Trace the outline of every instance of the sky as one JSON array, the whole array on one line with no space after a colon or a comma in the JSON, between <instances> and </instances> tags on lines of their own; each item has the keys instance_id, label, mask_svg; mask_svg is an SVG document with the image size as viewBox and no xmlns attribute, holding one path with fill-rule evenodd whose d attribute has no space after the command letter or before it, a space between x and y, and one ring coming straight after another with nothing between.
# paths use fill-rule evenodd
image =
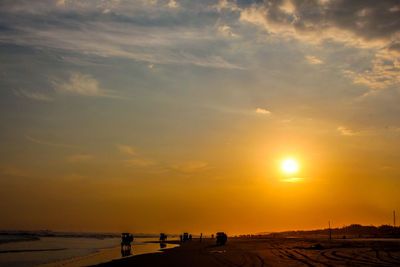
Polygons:
<instances>
[{"instance_id":1,"label":"sky","mask_svg":"<svg viewBox=\"0 0 400 267\"><path fill-rule=\"evenodd\" d=\"M0 4L0 212L0 229L45 229L69 231L200 233L223 231L234 234L304 229L326 228L330 219L333 228L356 223L368 225L391 224L393 209L400 213L400 2L395 0L306 0L247 1L241 0L190 1L186 0L38 0L2 0ZM288 174L281 170L282 162L290 157L300 167L296 173Z\"/></svg>"}]
</instances>

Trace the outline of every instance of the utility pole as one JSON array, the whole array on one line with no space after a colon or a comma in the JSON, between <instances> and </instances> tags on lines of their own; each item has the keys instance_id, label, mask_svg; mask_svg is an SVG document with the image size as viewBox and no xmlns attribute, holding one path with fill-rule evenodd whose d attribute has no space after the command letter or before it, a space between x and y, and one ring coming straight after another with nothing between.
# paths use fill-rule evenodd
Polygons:
<instances>
[{"instance_id":1,"label":"utility pole","mask_svg":"<svg viewBox=\"0 0 400 267\"><path fill-rule=\"evenodd\" d=\"M395 210L393 210L393 223L394 227L396 227L396 223Z\"/></svg>"},{"instance_id":2,"label":"utility pole","mask_svg":"<svg viewBox=\"0 0 400 267\"><path fill-rule=\"evenodd\" d=\"M329 239L331 242L332 237L331 233L331 229L330 220L328 221L329 229Z\"/></svg>"}]
</instances>

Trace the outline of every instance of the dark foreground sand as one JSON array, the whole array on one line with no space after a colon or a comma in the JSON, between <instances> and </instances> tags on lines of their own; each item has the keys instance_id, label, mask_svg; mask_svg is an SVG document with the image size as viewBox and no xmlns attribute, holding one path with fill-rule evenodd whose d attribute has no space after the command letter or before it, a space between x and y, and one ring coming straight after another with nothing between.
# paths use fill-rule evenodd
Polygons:
<instances>
[{"instance_id":1,"label":"dark foreground sand","mask_svg":"<svg viewBox=\"0 0 400 267\"><path fill-rule=\"evenodd\" d=\"M139 255L110 262L99 266L188 266L192 267L201 266L209 267L216 266L333 266L400 266L400 240L334 240L330 242L326 240L320 239L280 238L261 239L251 238L229 238L228 243L224 246L215 246L215 240L207 239L202 242L195 240L185 243L180 247L168 250L162 253Z\"/></svg>"}]
</instances>

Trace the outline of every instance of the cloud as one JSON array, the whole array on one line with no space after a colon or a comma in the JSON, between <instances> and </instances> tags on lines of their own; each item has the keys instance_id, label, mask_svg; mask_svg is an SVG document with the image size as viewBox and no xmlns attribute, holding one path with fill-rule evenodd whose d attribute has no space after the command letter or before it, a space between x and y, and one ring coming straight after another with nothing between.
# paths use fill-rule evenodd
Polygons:
<instances>
[{"instance_id":1,"label":"cloud","mask_svg":"<svg viewBox=\"0 0 400 267\"><path fill-rule=\"evenodd\" d=\"M136 157L123 161L126 167L139 167L143 168L148 167L154 167L154 166L158 167L157 173L158 172L162 173L170 171L176 171L186 173L191 173L201 171L207 169L208 163L201 161L193 161L181 162L170 164L166 163L164 164L160 164L156 161L152 159Z\"/></svg>"},{"instance_id":2,"label":"cloud","mask_svg":"<svg viewBox=\"0 0 400 267\"><path fill-rule=\"evenodd\" d=\"M323 61L320 59L314 56L309 56L311 55L307 56L306 57L307 61L311 64L323 64Z\"/></svg>"},{"instance_id":3,"label":"cloud","mask_svg":"<svg viewBox=\"0 0 400 267\"><path fill-rule=\"evenodd\" d=\"M214 68L235 69L244 69L241 65L228 61L228 56L221 52L226 50L226 46L216 46L217 40L213 27L203 27L208 23L215 23L207 13L201 14L194 8L190 8L175 10L179 3L175 1L166 2L138 1L69 1L65 0L62 6L58 7L51 2L40 1L11 3L0 5L1 14L4 18L0 22L4 22L9 31L3 31L0 37L0 43L10 43L42 49L57 49L88 56L96 56L106 58L112 57L145 62L151 64L164 64L191 65ZM203 47L212 46L206 53L198 53ZM200 17L196 23L185 23L189 20ZM47 24L42 22L42 17L46 17ZM165 8L167 3L173 8Z\"/></svg>"},{"instance_id":4,"label":"cloud","mask_svg":"<svg viewBox=\"0 0 400 267\"><path fill-rule=\"evenodd\" d=\"M359 135L359 133L354 131L350 129L345 127L346 126L339 126L337 127L337 131L339 131L342 135L347 136L354 136Z\"/></svg>"},{"instance_id":5,"label":"cloud","mask_svg":"<svg viewBox=\"0 0 400 267\"><path fill-rule=\"evenodd\" d=\"M222 35L226 37L234 38L241 37L237 34L236 34L233 32L231 27L227 25L221 25L223 26L218 26L218 30Z\"/></svg>"},{"instance_id":6,"label":"cloud","mask_svg":"<svg viewBox=\"0 0 400 267\"><path fill-rule=\"evenodd\" d=\"M57 91L64 93L78 95L98 97L109 97L113 98L118 97L114 93L114 91L104 89L100 88L97 80L90 75L87 75L76 72L72 72L70 76L69 81L70 82L60 83L55 82L54 84Z\"/></svg>"},{"instance_id":7,"label":"cloud","mask_svg":"<svg viewBox=\"0 0 400 267\"><path fill-rule=\"evenodd\" d=\"M393 51L400 52L400 43L393 43L389 46L388 50L389 48L389 51Z\"/></svg>"},{"instance_id":8,"label":"cloud","mask_svg":"<svg viewBox=\"0 0 400 267\"><path fill-rule=\"evenodd\" d=\"M61 147L73 147L70 145L61 143L57 143L49 141L39 139L31 137L32 136L26 135L25 138L30 141L34 143L35 143L48 146Z\"/></svg>"},{"instance_id":9,"label":"cloud","mask_svg":"<svg viewBox=\"0 0 400 267\"><path fill-rule=\"evenodd\" d=\"M65 0L59 0L56 2L56 6L65 6Z\"/></svg>"},{"instance_id":10,"label":"cloud","mask_svg":"<svg viewBox=\"0 0 400 267\"><path fill-rule=\"evenodd\" d=\"M305 38L313 37L318 41L328 38L354 45L356 44L368 46L396 39L400 28L400 22L398 18L400 14L399 10L392 8L400 6L397 0L368 1L344 1L340 0L320 1L310 1L306 2L293 0L289 1L266 1L237 8L241 13L241 20L259 24L263 26L271 33L288 34L299 39L305 40ZM334 35L335 32L340 35Z\"/></svg>"},{"instance_id":11,"label":"cloud","mask_svg":"<svg viewBox=\"0 0 400 267\"><path fill-rule=\"evenodd\" d=\"M303 178L297 177L293 177L291 178L287 178L279 180L282 182L291 183L299 182L303 180Z\"/></svg>"},{"instance_id":12,"label":"cloud","mask_svg":"<svg viewBox=\"0 0 400 267\"><path fill-rule=\"evenodd\" d=\"M189 162L176 163L171 165L170 168L177 171L189 173L190 172L195 172L203 170L208 166L208 163L201 161L187 161Z\"/></svg>"},{"instance_id":13,"label":"cloud","mask_svg":"<svg viewBox=\"0 0 400 267\"><path fill-rule=\"evenodd\" d=\"M282 1L282 3L279 7L279 9L280 9L285 13L289 14L293 14L295 10L295 7L293 3L289 0L284 0L286 1Z\"/></svg>"},{"instance_id":14,"label":"cloud","mask_svg":"<svg viewBox=\"0 0 400 267\"><path fill-rule=\"evenodd\" d=\"M272 113L268 110L263 108L257 108L255 111L256 113L265 115L269 115Z\"/></svg>"},{"instance_id":15,"label":"cloud","mask_svg":"<svg viewBox=\"0 0 400 267\"><path fill-rule=\"evenodd\" d=\"M156 161L149 159L137 158L132 159L126 160L124 161L127 166L134 167L148 167L156 165L157 163Z\"/></svg>"},{"instance_id":16,"label":"cloud","mask_svg":"<svg viewBox=\"0 0 400 267\"><path fill-rule=\"evenodd\" d=\"M170 0L168 3L168 7L172 8L176 8L180 6L179 5L175 0Z\"/></svg>"},{"instance_id":17,"label":"cloud","mask_svg":"<svg viewBox=\"0 0 400 267\"><path fill-rule=\"evenodd\" d=\"M219 12L220 12L224 9L235 10L233 11L239 10L239 9L236 4L236 2L224 0L220 0L218 3L212 6L211 5L211 9L215 9Z\"/></svg>"},{"instance_id":18,"label":"cloud","mask_svg":"<svg viewBox=\"0 0 400 267\"><path fill-rule=\"evenodd\" d=\"M134 147L129 146L125 145L117 145L117 148L120 152L125 153L131 155L136 155L136 153Z\"/></svg>"},{"instance_id":19,"label":"cloud","mask_svg":"<svg viewBox=\"0 0 400 267\"><path fill-rule=\"evenodd\" d=\"M386 61L382 59L377 59L372 61L373 67L361 73L357 73L353 71L349 70L344 70L343 73L348 77L352 79L354 83L366 85L372 89L362 96L367 96L387 87L400 83L400 67L397 62Z\"/></svg>"},{"instance_id":20,"label":"cloud","mask_svg":"<svg viewBox=\"0 0 400 267\"><path fill-rule=\"evenodd\" d=\"M23 89L14 89L13 91L15 95L20 97L24 97L40 101L47 101L45 102L53 101L53 98L44 94L37 92L28 91Z\"/></svg>"},{"instance_id":21,"label":"cloud","mask_svg":"<svg viewBox=\"0 0 400 267\"><path fill-rule=\"evenodd\" d=\"M138 157L135 157L127 160L123 160L126 166L131 167L148 167L157 165L157 162L151 159L142 158ZM134 147L126 145L119 145L121 144L117 145L117 149L122 153L127 154L132 156L136 156L137 154Z\"/></svg>"},{"instance_id":22,"label":"cloud","mask_svg":"<svg viewBox=\"0 0 400 267\"><path fill-rule=\"evenodd\" d=\"M93 155L85 154L75 154L77 155L72 155L68 157L67 158L68 162L75 163L83 162L91 160L93 157Z\"/></svg>"},{"instance_id":23,"label":"cloud","mask_svg":"<svg viewBox=\"0 0 400 267\"><path fill-rule=\"evenodd\" d=\"M399 69L400 56L397 52L400 42L400 5L398 1L394 0L370 1L344 1L340 0L318 1L308 1L287 0L283 1L263 1L247 4L222 1L215 8L219 11L223 7L240 13L239 22L248 23L260 26L268 33L267 38L272 39L295 39L313 45L319 45L326 41L333 41L351 47L375 51L375 60L371 62L372 68L351 70L355 74L351 77L354 82L365 85L371 88L383 88L400 83L399 74ZM310 64L321 64L320 60L309 55L308 60Z\"/></svg>"},{"instance_id":24,"label":"cloud","mask_svg":"<svg viewBox=\"0 0 400 267\"><path fill-rule=\"evenodd\" d=\"M146 62L146 65L163 64L191 65L210 68L244 69L252 66L245 60L240 60L240 52L246 60L264 41L287 40L294 40L321 47L326 42L334 42L344 46L373 51L376 58L384 61L384 69L378 61L371 62L371 66L350 66L343 64L340 68L354 72L350 77L355 83L374 88L385 88L399 83L398 76L394 72L398 71L400 37L399 6L398 1L385 0L379 1L348 1L336 0L324 1L320 0L306 1L289 0L243 1L221 1L211 4L207 1L125 1L99 0L87 1L77 0L73 1L65 0L57 8L56 1L8 1L0 6L2 22L8 30L1 33L0 43L9 43L43 49L54 49L73 54L106 58L115 58ZM307 58L311 64L320 64L320 58ZM249 27L258 27L261 31L248 31ZM394 67L392 71L386 67L390 61ZM102 91L102 96L113 94ZM178 5L179 9L165 7Z\"/></svg>"}]
</instances>

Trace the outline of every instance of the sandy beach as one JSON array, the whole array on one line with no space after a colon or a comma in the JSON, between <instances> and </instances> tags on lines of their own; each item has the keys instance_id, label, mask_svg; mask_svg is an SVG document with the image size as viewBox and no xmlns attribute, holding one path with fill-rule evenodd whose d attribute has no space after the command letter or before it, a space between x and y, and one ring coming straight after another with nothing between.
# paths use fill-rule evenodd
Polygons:
<instances>
[{"instance_id":1,"label":"sandy beach","mask_svg":"<svg viewBox=\"0 0 400 267\"><path fill-rule=\"evenodd\" d=\"M330 242L325 239L279 238L270 238L266 239L256 238L230 238L225 246L215 246L215 240L209 239L205 239L201 242L196 239L190 242L186 242L182 246L159 253L140 255L122 259L99 265L98 266L204 266L210 267L215 266L334 266L400 266L400 239L363 239L333 240Z\"/></svg>"}]
</instances>

